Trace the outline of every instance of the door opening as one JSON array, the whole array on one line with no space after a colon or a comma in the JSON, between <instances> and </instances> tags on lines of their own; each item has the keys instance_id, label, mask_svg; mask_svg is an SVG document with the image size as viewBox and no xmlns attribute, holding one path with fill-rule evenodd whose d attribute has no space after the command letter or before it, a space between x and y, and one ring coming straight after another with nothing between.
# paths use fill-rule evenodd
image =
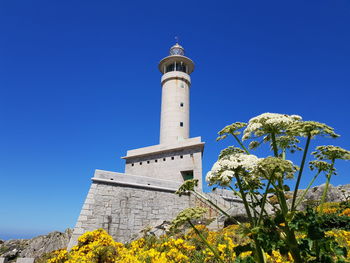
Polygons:
<instances>
[{"instance_id":1,"label":"door opening","mask_svg":"<svg viewBox=\"0 0 350 263\"><path fill-rule=\"evenodd\" d=\"M181 175L182 175L184 181L193 179L193 170L188 170L190 171L181 171Z\"/></svg>"}]
</instances>

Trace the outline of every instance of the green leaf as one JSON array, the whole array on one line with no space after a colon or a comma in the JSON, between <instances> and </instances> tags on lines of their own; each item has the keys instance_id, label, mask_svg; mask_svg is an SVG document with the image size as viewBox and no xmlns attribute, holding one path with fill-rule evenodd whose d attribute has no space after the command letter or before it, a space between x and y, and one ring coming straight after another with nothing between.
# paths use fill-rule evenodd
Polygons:
<instances>
[{"instance_id":1,"label":"green leaf","mask_svg":"<svg viewBox=\"0 0 350 263\"><path fill-rule=\"evenodd\" d=\"M325 237L324 231L322 231L321 227L317 224L313 224L308 227L308 237L312 240L317 240L321 239Z\"/></svg>"},{"instance_id":2,"label":"green leaf","mask_svg":"<svg viewBox=\"0 0 350 263\"><path fill-rule=\"evenodd\" d=\"M240 245L234 248L235 253L237 254L235 255L240 255L241 253L249 251L253 251L253 248L251 244L248 244L244 245Z\"/></svg>"}]
</instances>

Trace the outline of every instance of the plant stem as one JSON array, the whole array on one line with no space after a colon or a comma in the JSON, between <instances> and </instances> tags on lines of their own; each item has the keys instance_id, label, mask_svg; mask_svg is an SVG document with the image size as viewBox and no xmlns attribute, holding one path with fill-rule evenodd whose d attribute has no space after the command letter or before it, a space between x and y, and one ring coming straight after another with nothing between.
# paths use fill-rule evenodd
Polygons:
<instances>
[{"instance_id":1,"label":"plant stem","mask_svg":"<svg viewBox=\"0 0 350 263\"><path fill-rule=\"evenodd\" d=\"M286 214L288 211L288 206L286 210L284 204L283 199L285 198L283 190L282 192L282 196L281 194L281 190L280 192L279 186L278 186L273 182L271 181L272 186L274 187L276 191L275 193L277 197L279 206L280 206L280 209L279 209L282 213L282 215Z\"/></svg>"},{"instance_id":2,"label":"plant stem","mask_svg":"<svg viewBox=\"0 0 350 263\"><path fill-rule=\"evenodd\" d=\"M271 180L269 180L262 200L261 207L260 215L258 220L257 225L261 225L260 224L262 220L263 214L265 210L265 206L268 192L268 190L271 184Z\"/></svg>"},{"instance_id":3,"label":"plant stem","mask_svg":"<svg viewBox=\"0 0 350 263\"><path fill-rule=\"evenodd\" d=\"M232 134L233 136L245 152L249 155L250 153L248 150L243 144L237 136L238 135Z\"/></svg>"},{"instance_id":4,"label":"plant stem","mask_svg":"<svg viewBox=\"0 0 350 263\"><path fill-rule=\"evenodd\" d=\"M193 224L190 220L187 220L188 222L194 230L196 233L202 240L206 245L213 253L218 260L223 263L225 262L223 261L218 253L209 243L203 236L200 232Z\"/></svg>"},{"instance_id":5,"label":"plant stem","mask_svg":"<svg viewBox=\"0 0 350 263\"><path fill-rule=\"evenodd\" d=\"M278 194L280 201L281 208L284 216L286 217L288 212L288 207L284 192L282 177L277 179L278 183L278 188L276 190L276 195L278 192Z\"/></svg>"},{"instance_id":6,"label":"plant stem","mask_svg":"<svg viewBox=\"0 0 350 263\"><path fill-rule=\"evenodd\" d=\"M292 202L291 211L294 211L296 208L295 204L297 197L298 190L302 175L304 166L305 164L306 159L309 146L311 138L311 134L309 134L307 138L306 145L304 151L302 160L300 168L297 179L296 184L294 190Z\"/></svg>"},{"instance_id":7,"label":"plant stem","mask_svg":"<svg viewBox=\"0 0 350 263\"><path fill-rule=\"evenodd\" d=\"M257 218L258 213L256 209L255 208L254 202L258 203L258 201L259 201L255 195L252 191L249 191L249 195L250 199L253 203L253 208L254 206L253 213L253 218Z\"/></svg>"},{"instance_id":8,"label":"plant stem","mask_svg":"<svg viewBox=\"0 0 350 263\"><path fill-rule=\"evenodd\" d=\"M243 190L242 186L241 181L238 175L235 174L235 175L237 182L240 194L244 204L246 211L247 214L250 222L253 227L254 224L255 223L250 211L248 202L247 201L245 192Z\"/></svg>"},{"instance_id":9,"label":"plant stem","mask_svg":"<svg viewBox=\"0 0 350 263\"><path fill-rule=\"evenodd\" d=\"M302 195L298 200L295 205L295 209L297 208L304 198L307 193L311 187L313 183L316 179L320 173L320 170L313 178L310 182L306 189L304 191Z\"/></svg>"},{"instance_id":10,"label":"plant stem","mask_svg":"<svg viewBox=\"0 0 350 263\"><path fill-rule=\"evenodd\" d=\"M286 221L286 234L287 238L286 240L295 263L303 263L300 253L298 242L297 242L294 231L290 229Z\"/></svg>"},{"instance_id":11,"label":"plant stem","mask_svg":"<svg viewBox=\"0 0 350 263\"><path fill-rule=\"evenodd\" d=\"M273 132L271 133L272 143L274 154L275 157L278 157L278 150L276 140L275 133Z\"/></svg>"},{"instance_id":12,"label":"plant stem","mask_svg":"<svg viewBox=\"0 0 350 263\"><path fill-rule=\"evenodd\" d=\"M250 211L250 206L246 198L246 194L243 189L242 186L241 181L238 175L235 175L239 189L241 195L248 217L249 218L251 227L255 226L255 220L253 220L257 218L253 218ZM255 243L256 248L255 249L258 258L258 262L261 263L265 263L265 259L263 251L261 247L260 243L255 234L253 234L253 239ZM255 211L255 208L253 208L253 211Z\"/></svg>"},{"instance_id":13,"label":"plant stem","mask_svg":"<svg viewBox=\"0 0 350 263\"><path fill-rule=\"evenodd\" d=\"M320 208L320 213L323 213L323 208L327 194L329 186L330 181L332 174L335 161L335 159L332 160L332 161L330 170L326 177L327 179L324 191L323 192L321 199Z\"/></svg>"},{"instance_id":14,"label":"plant stem","mask_svg":"<svg viewBox=\"0 0 350 263\"><path fill-rule=\"evenodd\" d=\"M209 203L217 209L222 213L229 218L233 219L239 226L241 223L239 221L232 217L225 211L220 207L213 202L209 199L200 193L194 190L193 191L194 193L199 196L203 199Z\"/></svg>"},{"instance_id":15,"label":"plant stem","mask_svg":"<svg viewBox=\"0 0 350 263\"><path fill-rule=\"evenodd\" d=\"M320 255L319 251L320 253L319 248L318 240L315 240L314 243L314 250L316 253L316 260L320 261L319 260L319 253Z\"/></svg>"},{"instance_id":16,"label":"plant stem","mask_svg":"<svg viewBox=\"0 0 350 263\"><path fill-rule=\"evenodd\" d=\"M286 219L288 214L288 207L284 193L283 187L283 183L282 178L278 178L278 186L271 182L274 187L275 187L277 196L278 196L283 218L283 220L286 226L285 227L285 232L287 237L286 241L290 248L291 253L295 263L302 263L298 242L297 242L294 231L289 228L288 223Z\"/></svg>"},{"instance_id":17,"label":"plant stem","mask_svg":"<svg viewBox=\"0 0 350 263\"><path fill-rule=\"evenodd\" d=\"M256 245L256 249L255 250L257 254L259 262L258 260L258 262L261 263L265 263L266 261L264 255L263 249L262 249L259 241L255 236L253 239Z\"/></svg>"},{"instance_id":18,"label":"plant stem","mask_svg":"<svg viewBox=\"0 0 350 263\"><path fill-rule=\"evenodd\" d=\"M243 200L241 193L235 190L232 186L228 186L235 194ZM248 202L248 206L253 210L255 210L255 212L257 212L255 208Z\"/></svg>"}]
</instances>

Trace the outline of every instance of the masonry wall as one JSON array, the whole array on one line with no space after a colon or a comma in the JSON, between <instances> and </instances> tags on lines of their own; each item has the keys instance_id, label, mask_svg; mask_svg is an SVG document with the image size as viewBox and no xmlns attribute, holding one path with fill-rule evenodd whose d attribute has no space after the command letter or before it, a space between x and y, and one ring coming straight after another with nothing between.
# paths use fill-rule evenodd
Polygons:
<instances>
[{"instance_id":1,"label":"masonry wall","mask_svg":"<svg viewBox=\"0 0 350 263\"><path fill-rule=\"evenodd\" d=\"M179 197L174 194L172 182L162 181L158 183L152 177L149 182L143 181L137 185L133 181L119 182L118 178L119 174L114 175L108 171L108 178L104 175L95 174L93 181L77 222L71 239L68 246L70 248L75 245L79 236L85 232L94 230L98 228L104 228L116 241L123 242L127 242L140 236L140 231L149 226L153 227L159 225L165 221L170 221L181 211L186 208L191 206L191 197L187 196L183 196ZM124 175L123 179L130 178L134 178L135 176ZM146 177L141 180L148 180ZM167 185L170 187L163 187Z\"/></svg>"},{"instance_id":2,"label":"masonry wall","mask_svg":"<svg viewBox=\"0 0 350 263\"><path fill-rule=\"evenodd\" d=\"M130 174L139 175L157 178L179 182L183 182L184 180L182 176L181 171L193 171L194 177L199 180L199 186L202 182L202 149L199 145L198 147L187 148L179 150L170 151L162 153L156 154L151 154L143 156L132 158L126 160L125 171L126 174Z\"/></svg>"}]
</instances>

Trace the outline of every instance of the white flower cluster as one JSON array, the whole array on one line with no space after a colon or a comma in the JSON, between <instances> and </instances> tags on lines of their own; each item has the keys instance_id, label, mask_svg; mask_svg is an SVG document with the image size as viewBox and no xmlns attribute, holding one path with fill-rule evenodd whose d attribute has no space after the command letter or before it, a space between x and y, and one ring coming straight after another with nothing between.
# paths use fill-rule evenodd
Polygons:
<instances>
[{"instance_id":1,"label":"white flower cluster","mask_svg":"<svg viewBox=\"0 0 350 263\"><path fill-rule=\"evenodd\" d=\"M206 177L206 181L211 185L218 184L222 186L228 186L239 169L241 169L248 172L253 170L256 166L259 160L259 158L254 155L249 155L241 153L236 153L219 160L214 164L211 170L207 173Z\"/></svg>"},{"instance_id":2,"label":"white flower cluster","mask_svg":"<svg viewBox=\"0 0 350 263\"><path fill-rule=\"evenodd\" d=\"M249 120L248 127L244 130L242 139L245 140L249 139L251 136L253 134L258 137L263 135L272 130L276 131L286 129L291 123L302 120L302 117L297 115L290 115L274 113L264 113Z\"/></svg>"}]
</instances>

